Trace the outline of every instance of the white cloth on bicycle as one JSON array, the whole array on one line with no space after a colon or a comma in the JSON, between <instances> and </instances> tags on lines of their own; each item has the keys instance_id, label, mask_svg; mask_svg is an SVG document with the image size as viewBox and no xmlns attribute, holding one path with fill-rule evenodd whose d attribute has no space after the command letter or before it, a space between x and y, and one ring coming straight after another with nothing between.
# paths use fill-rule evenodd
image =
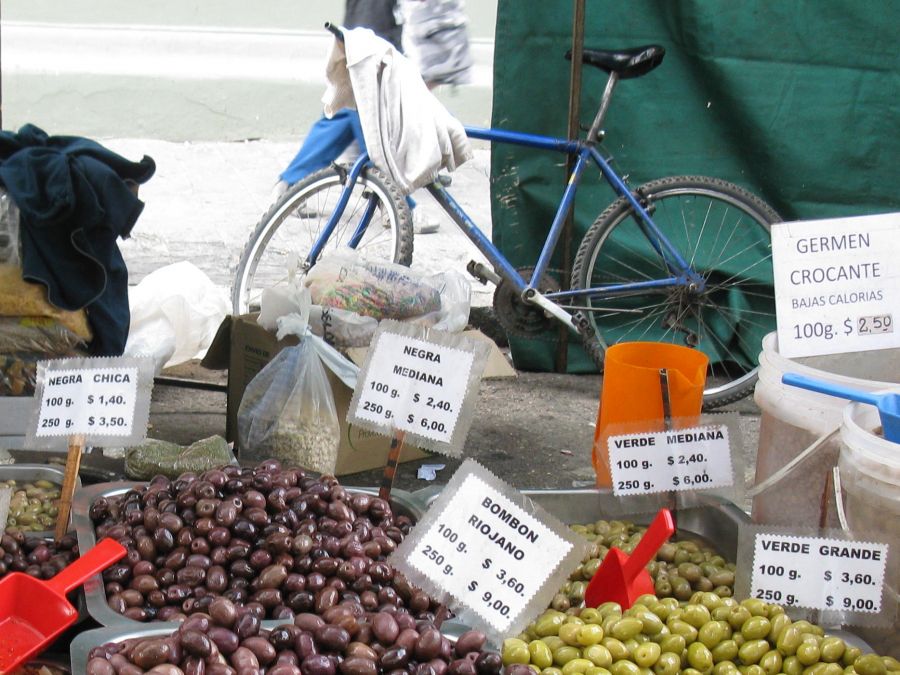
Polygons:
<instances>
[{"instance_id":1,"label":"white cloth on bicycle","mask_svg":"<svg viewBox=\"0 0 900 675\"><path fill-rule=\"evenodd\" d=\"M451 171L472 157L472 150L463 126L428 89L414 64L401 54L389 43L365 28L344 29L344 42L335 39L326 70L327 88L323 99L325 115L329 117L342 108L355 107L359 113L364 137L369 155L375 165L388 173L406 194L433 181L441 168Z\"/></svg>"}]
</instances>

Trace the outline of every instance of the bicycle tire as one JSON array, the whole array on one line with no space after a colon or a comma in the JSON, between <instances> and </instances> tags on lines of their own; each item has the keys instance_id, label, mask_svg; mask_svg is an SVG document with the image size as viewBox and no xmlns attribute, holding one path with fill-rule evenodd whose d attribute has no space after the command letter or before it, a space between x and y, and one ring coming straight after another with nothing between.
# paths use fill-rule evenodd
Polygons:
<instances>
[{"instance_id":1,"label":"bicycle tire","mask_svg":"<svg viewBox=\"0 0 900 675\"><path fill-rule=\"evenodd\" d=\"M678 250L691 252L686 259L709 283L704 291L692 294L684 287L637 292L616 299L586 300L590 311L584 312L595 335L584 334L586 353L602 369L606 345L617 342L650 340L675 342L693 335L711 360L704 397L704 409L712 409L741 399L751 392L756 382L761 336L775 328L775 305L769 232L771 224L782 221L777 212L760 198L730 182L701 176L678 176L654 180L638 188L636 194L653 214L654 222ZM582 289L613 283L626 283L668 276L661 258L646 236L629 237L629 233L641 233L630 203L621 196L601 213L582 238L573 266L573 288ZM747 255L753 262L739 270L746 260L737 258ZM680 328L667 326L673 316ZM625 314L636 309L640 314Z\"/></svg>"},{"instance_id":2,"label":"bicycle tire","mask_svg":"<svg viewBox=\"0 0 900 675\"><path fill-rule=\"evenodd\" d=\"M314 173L300 181L271 206L254 228L243 250L232 287L232 304L235 315L259 309L259 297L263 289L272 287L303 271L302 266L318 234L327 222L340 195L347 172L343 167L330 167ZM352 234L370 194L377 198L377 206L371 222L357 248L367 256L404 265L411 265L413 249L413 225L409 208L400 189L379 169L369 165L360 175L341 218L323 250L323 255L340 247Z\"/></svg>"}]
</instances>

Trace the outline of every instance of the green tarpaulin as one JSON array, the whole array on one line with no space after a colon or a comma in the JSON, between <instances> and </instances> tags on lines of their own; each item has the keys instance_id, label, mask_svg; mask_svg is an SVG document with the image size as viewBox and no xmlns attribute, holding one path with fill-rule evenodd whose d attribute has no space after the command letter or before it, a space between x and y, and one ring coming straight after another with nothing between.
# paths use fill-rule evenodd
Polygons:
<instances>
[{"instance_id":1,"label":"green tarpaulin","mask_svg":"<svg viewBox=\"0 0 900 675\"><path fill-rule=\"evenodd\" d=\"M587 0L584 45L611 49L655 43L667 48L663 65L644 77L619 82L607 120L605 147L617 169L633 186L668 175L697 174L719 177L745 187L771 204L786 221L899 211L897 158L900 153L900 78L897 37L900 26L900 4L836 0L734 3L717 0L629 0ZM573 0L499 0L495 46L493 127L565 137L568 110L569 64L562 56L571 45ZM516 266L533 266L564 186L563 155L496 144L492 157L493 240ZM585 230L615 195L593 170L578 192L573 253ZM517 367L552 371L558 333L552 330L537 340L511 340ZM581 124L589 126L607 76L599 70L584 66L581 105ZM575 339L569 349L569 372L591 371L592 367Z\"/></svg>"}]
</instances>

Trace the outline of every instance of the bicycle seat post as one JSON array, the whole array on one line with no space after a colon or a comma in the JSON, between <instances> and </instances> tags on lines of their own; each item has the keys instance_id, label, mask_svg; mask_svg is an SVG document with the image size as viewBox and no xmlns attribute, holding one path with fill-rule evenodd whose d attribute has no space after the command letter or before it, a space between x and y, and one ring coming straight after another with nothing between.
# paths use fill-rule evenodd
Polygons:
<instances>
[{"instance_id":1,"label":"bicycle seat post","mask_svg":"<svg viewBox=\"0 0 900 675\"><path fill-rule=\"evenodd\" d=\"M613 91L617 83L619 76L617 72L611 71L602 95L599 107L596 115L587 134L587 142L592 143L598 142L602 136L601 128L608 110Z\"/></svg>"}]
</instances>

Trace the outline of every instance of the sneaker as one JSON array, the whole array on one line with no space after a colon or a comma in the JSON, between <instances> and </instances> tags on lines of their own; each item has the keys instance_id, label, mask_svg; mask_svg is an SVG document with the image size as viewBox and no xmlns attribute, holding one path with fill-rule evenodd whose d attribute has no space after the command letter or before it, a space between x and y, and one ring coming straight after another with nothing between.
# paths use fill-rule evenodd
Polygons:
<instances>
[{"instance_id":1,"label":"sneaker","mask_svg":"<svg viewBox=\"0 0 900 675\"><path fill-rule=\"evenodd\" d=\"M438 232L440 227L439 221L428 218L428 215L419 209L415 209L413 212L413 228L415 234L428 234Z\"/></svg>"}]
</instances>

